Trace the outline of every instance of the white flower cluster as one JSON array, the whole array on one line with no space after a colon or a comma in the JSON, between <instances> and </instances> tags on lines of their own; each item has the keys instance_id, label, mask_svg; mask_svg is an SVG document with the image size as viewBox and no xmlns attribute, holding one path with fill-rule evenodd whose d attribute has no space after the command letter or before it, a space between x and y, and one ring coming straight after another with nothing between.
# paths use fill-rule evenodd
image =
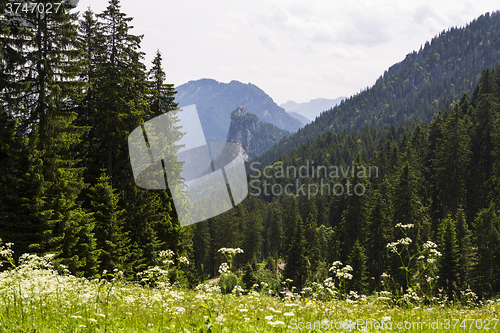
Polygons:
<instances>
[{"instance_id":1,"label":"white flower cluster","mask_svg":"<svg viewBox=\"0 0 500 333\"><path fill-rule=\"evenodd\" d=\"M221 287L216 284L211 284L207 283L205 284L199 284L199 285L195 287L195 291L208 293L209 294L214 294L212 293L219 294L221 293Z\"/></svg>"},{"instance_id":2,"label":"white flower cluster","mask_svg":"<svg viewBox=\"0 0 500 333\"><path fill-rule=\"evenodd\" d=\"M398 227L404 229L409 229L414 227L414 224L406 224L404 225L400 223L397 223L395 227Z\"/></svg>"},{"instance_id":3,"label":"white flower cluster","mask_svg":"<svg viewBox=\"0 0 500 333\"><path fill-rule=\"evenodd\" d=\"M238 285L237 285L233 288L232 293L238 296L241 296L242 295L244 291L242 287Z\"/></svg>"},{"instance_id":4,"label":"white flower cluster","mask_svg":"<svg viewBox=\"0 0 500 333\"><path fill-rule=\"evenodd\" d=\"M403 300L408 303L412 302L413 301L418 303L419 301L420 303L420 298L417 294L412 288L408 288L406 292L403 296Z\"/></svg>"},{"instance_id":5,"label":"white flower cluster","mask_svg":"<svg viewBox=\"0 0 500 333\"><path fill-rule=\"evenodd\" d=\"M430 241L427 241L423 246L425 251L425 249L428 249L429 251L429 257L427 260L428 263L434 263L436 260L436 258L442 256L442 255L437 249L437 245L434 243Z\"/></svg>"},{"instance_id":6,"label":"white flower cluster","mask_svg":"<svg viewBox=\"0 0 500 333\"><path fill-rule=\"evenodd\" d=\"M430 241L427 241L427 242L423 244L423 248L426 249L436 249L437 247L438 246L434 243Z\"/></svg>"},{"instance_id":7,"label":"white flower cluster","mask_svg":"<svg viewBox=\"0 0 500 333\"><path fill-rule=\"evenodd\" d=\"M397 253L397 246L400 245L408 245L412 243L412 239L408 237L406 237L394 242L390 242L392 243L387 244L387 248L389 248L393 253Z\"/></svg>"},{"instance_id":8,"label":"white flower cluster","mask_svg":"<svg viewBox=\"0 0 500 333\"><path fill-rule=\"evenodd\" d=\"M348 272L353 271L353 268L349 265L347 265L341 268L339 267L343 264L339 261L335 261L332 265L329 271L334 271L335 274L337 278L342 279L352 279L353 275Z\"/></svg>"},{"instance_id":9,"label":"white flower cluster","mask_svg":"<svg viewBox=\"0 0 500 333\"><path fill-rule=\"evenodd\" d=\"M219 273L221 274L225 274L230 273L229 265L225 262L221 264L218 270Z\"/></svg>"},{"instance_id":10,"label":"white flower cluster","mask_svg":"<svg viewBox=\"0 0 500 333\"><path fill-rule=\"evenodd\" d=\"M245 252L240 248L227 248L223 247L218 250L218 252L230 254L234 254L243 253Z\"/></svg>"},{"instance_id":11,"label":"white flower cluster","mask_svg":"<svg viewBox=\"0 0 500 333\"><path fill-rule=\"evenodd\" d=\"M183 264L189 265L189 260L184 256L182 256L178 258L178 261L181 263L185 263Z\"/></svg>"}]
</instances>

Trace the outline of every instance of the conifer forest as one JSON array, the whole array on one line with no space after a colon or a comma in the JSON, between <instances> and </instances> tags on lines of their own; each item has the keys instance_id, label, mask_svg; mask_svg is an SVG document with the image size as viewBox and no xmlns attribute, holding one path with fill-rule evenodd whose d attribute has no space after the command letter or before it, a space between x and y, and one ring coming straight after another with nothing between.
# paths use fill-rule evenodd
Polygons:
<instances>
[{"instance_id":1,"label":"conifer forest","mask_svg":"<svg viewBox=\"0 0 500 333\"><path fill-rule=\"evenodd\" d=\"M188 332L288 332L317 321L333 332L333 319L344 322L380 313L381 323L425 316L432 310L444 331L448 322L456 333L472 325L461 326L469 310L474 308L483 328L500 329L500 278L500 11L482 16L465 27L445 31L384 74L373 86L347 99L295 133L289 133L267 152L245 162L249 194L240 205L205 221L181 227L170 190L146 190L135 185L126 138L145 121L177 109L175 85L166 78L170 65L158 50L149 65L141 48L142 36L132 34L133 18L121 10L120 0L110 0L103 13L75 7L68 1L49 14L28 10L16 15L10 1L0 1L0 242L0 332ZM448 318L445 311L452 311L458 316ZM424 331L432 324L423 322Z\"/></svg>"}]
</instances>

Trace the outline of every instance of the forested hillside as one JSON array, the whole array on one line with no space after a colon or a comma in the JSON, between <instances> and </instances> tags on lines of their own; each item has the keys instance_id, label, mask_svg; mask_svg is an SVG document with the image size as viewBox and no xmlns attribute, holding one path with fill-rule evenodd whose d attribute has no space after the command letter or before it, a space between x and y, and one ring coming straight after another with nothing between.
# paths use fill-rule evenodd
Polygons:
<instances>
[{"instance_id":1,"label":"forested hillside","mask_svg":"<svg viewBox=\"0 0 500 333\"><path fill-rule=\"evenodd\" d=\"M440 287L450 298L469 287L485 298L500 292L500 139L500 70L486 69L472 95L464 94L459 101L436 115L429 126L414 124L409 127L372 127L335 134L327 132L281 158L268 168L255 162L249 166L254 172L249 178L251 195L237 209L196 225L194 236L195 256L199 274L215 275L219 262L215 252L220 246L244 248L246 252L237 259L239 264L267 260L269 267L273 267L273 259L283 258L284 277L293 280L288 284L300 289L328 279L330 264L339 260L337 275L350 264L352 277L344 280L347 290L368 293L378 290L390 290L394 292L411 287L421 296L432 294Z\"/></svg>"},{"instance_id":2,"label":"forested hillside","mask_svg":"<svg viewBox=\"0 0 500 333\"><path fill-rule=\"evenodd\" d=\"M428 42L417 52L409 53L403 61L392 66L378 79L374 85L347 99L306 126L290 137L285 139L260 157L258 161L267 164L274 162L280 154L284 154L326 131L357 130L365 126L399 125L417 120L429 123L436 113L446 107L446 103L458 100L465 91L471 93L481 72L487 67L497 66L500 61L500 11L483 15L462 28L451 28L443 32Z\"/></svg>"},{"instance_id":3,"label":"forested hillside","mask_svg":"<svg viewBox=\"0 0 500 333\"><path fill-rule=\"evenodd\" d=\"M379 290L395 300L416 296L428 302L432 294L449 300L468 299L473 290L485 299L500 292L500 68L480 70L498 59L498 13L483 16L463 29L451 29L386 73L373 88L356 95L316 120L312 125L275 147L270 166L253 160L248 165L249 194L243 203L226 213L181 229L169 191L142 190L135 185L127 146L128 134L147 120L177 108L173 85L167 84L160 51L147 69L140 48L142 37L130 33L132 19L120 11L119 0L112 0L100 15L88 10L79 18L64 3L62 10L49 16L26 12L22 22L3 14L0 23L0 230L2 262L9 258L1 270L13 269L21 253L50 254L50 268L82 276L108 278L106 272L122 271L126 279L137 280L145 269L168 276L164 284L191 285L217 276L224 292L253 290L256 283L275 294L284 291L331 287L331 294L345 299L349 291L369 294ZM475 72L480 73L477 85Z\"/></svg>"},{"instance_id":4,"label":"forested hillside","mask_svg":"<svg viewBox=\"0 0 500 333\"><path fill-rule=\"evenodd\" d=\"M12 242L16 258L24 253L54 254L57 261L75 274L92 276L106 270L121 269L130 279L138 272L158 263L158 251L169 248L189 258L191 249L189 229L180 227L168 192L142 190L135 185L128 154L127 139L129 133L146 120L176 108L173 85L166 84L159 50L148 70L142 62L144 55L140 50L142 37L130 33L132 19L121 12L119 0L110 0L106 10L96 15L88 9L79 19L67 2L51 15L20 11L24 22L3 14L0 23L0 136L0 238L5 242ZM3 1L2 12L6 9Z\"/></svg>"}]
</instances>

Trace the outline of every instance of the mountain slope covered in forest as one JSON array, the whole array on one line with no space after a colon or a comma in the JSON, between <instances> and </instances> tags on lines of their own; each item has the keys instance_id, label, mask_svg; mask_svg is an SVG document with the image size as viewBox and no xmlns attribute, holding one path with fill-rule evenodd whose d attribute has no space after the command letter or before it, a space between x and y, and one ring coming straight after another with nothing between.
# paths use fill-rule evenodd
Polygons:
<instances>
[{"instance_id":1,"label":"mountain slope covered in forest","mask_svg":"<svg viewBox=\"0 0 500 333\"><path fill-rule=\"evenodd\" d=\"M486 67L495 67L500 61L500 12L490 13L481 16L462 28L452 28L443 32L424 45L420 50L409 53L403 61L392 66L380 76L373 86L347 99L329 111L323 113L313 123L309 124L259 157L259 161L265 164L272 163L280 154L284 154L326 131L355 130L365 126L377 126L407 123L415 120L429 122L438 111L446 107L447 102L456 101L466 91L470 92L477 82L478 77Z\"/></svg>"}]
</instances>

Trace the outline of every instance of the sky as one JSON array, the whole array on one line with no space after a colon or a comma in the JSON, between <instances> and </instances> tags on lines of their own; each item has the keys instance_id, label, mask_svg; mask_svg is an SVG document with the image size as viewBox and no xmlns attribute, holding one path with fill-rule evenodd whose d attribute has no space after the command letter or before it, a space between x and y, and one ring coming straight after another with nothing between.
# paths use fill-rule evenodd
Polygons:
<instances>
[{"instance_id":1,"label":"sky","mask_svg":"<svg viewBox=\"0 0 500 333\"><path fill-rule=\"evenodd\" d=\"M121 0L121 11L134 18L132 34L143 35L142 50L146 54L144 62L149 69L157 48L162 52L164 70L167 75L167 82L178 86L192 80L210 78L226 83L235 80L256 85L273 98L278 105L290 100L300 103L319 98L349 97L374 84L378 77L392 65L403 60L408 53L416 50L441 32L451 27L462 27L486 12L500 10L500 2L487 0L466 1L458 0L361 0L264 0L185 0L181 1L165 0ZM96 13L102 12L108 4L108 0L80 0L77 9L82 13L89 7Z\"/></svg>"}]
</instances>

